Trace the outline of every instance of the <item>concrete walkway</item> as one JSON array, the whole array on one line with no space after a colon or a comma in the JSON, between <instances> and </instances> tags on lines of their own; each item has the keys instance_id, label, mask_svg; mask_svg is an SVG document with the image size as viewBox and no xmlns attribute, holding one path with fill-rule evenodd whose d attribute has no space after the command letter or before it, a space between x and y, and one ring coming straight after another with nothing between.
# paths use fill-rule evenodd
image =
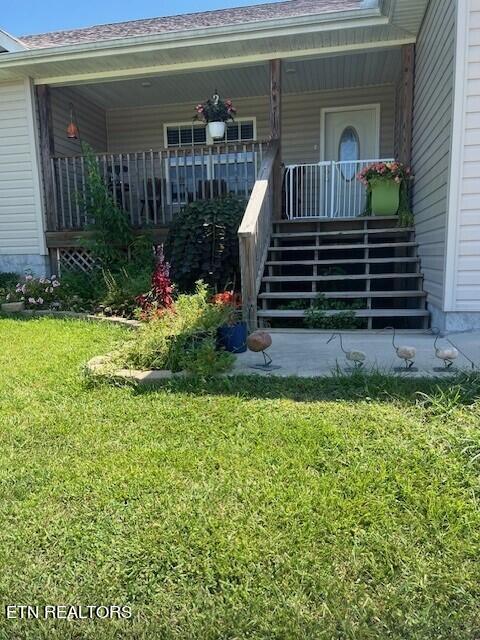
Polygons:
<instances>
[{"instance_id":1,"label":"concrete walkway","mask_svg":"<svg viewBox=\"0 0 480 640\"><path fill-rule=\"evenodd\" d=\"M338 338L327 345L331 332L300 330L271 330L272 344L268 352L273 359L273 364L282 367L267 373L252 369L250 365L263 363L263 355L249 352L237 355L234 373L284 376L315 377L331 376L339 369L347 374L351 369L351 364L347 362L341 350ZM413 372L399 372L394 369L405 365L396 355L391 342L391 333L377 334L373 332L342 332L344 348L348 350L360 350L368 355L362 370L414 377L436 376L445 377L443 370L443 362L436 358L433 345L434 337L423 332L397 332L396 346L404 345L416 347L417 353L414 366L419 370ZM449 334L448 337L456 347L475 363L475 369L480 371L480 331L468 333ZM461 353L454 365L456 371L473 371L470 363ZM449 343L444 339L439 339L438 348L450 347Z\"/></svg>"}]
</instances>

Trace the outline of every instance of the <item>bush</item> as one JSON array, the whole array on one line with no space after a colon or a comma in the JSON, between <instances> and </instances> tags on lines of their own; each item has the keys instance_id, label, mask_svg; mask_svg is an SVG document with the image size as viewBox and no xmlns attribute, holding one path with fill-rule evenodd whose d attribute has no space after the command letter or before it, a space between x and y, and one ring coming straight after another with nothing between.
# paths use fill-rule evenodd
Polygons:
<instances>
[{"instance_id":1,"label":"bush","mask_svg":"<svg viewBox=\"0 0 480 640\"><path fill-rule=\"evenodd\" d=\"M0 300L5 300L6 297L9 291L14 290L17 284L21 278L18 274L11 272L0 272Z\"/></svg>"},{"instance_id":2,"label":"bush","mask_svg":"<svg viewBox=\"0 0 480 640\"><path fill-rule=\"evenodd\" d=\"M126 268L126 267L117 272L107 271L103 271L102 274L106 289L105 293L100 300L97 306L97 310L102 312L106 315L111 315L128 317L132 317L138 306L138 298L149 286L151 275L150 269L139 271L133 268Z\"/></svg>"},{"instance_id":3,"label":"bush","mask_svg":"<svg viewBox=\"0 0 480 640\"><path fill-rule=\"evenodd\" d=\"M115 364L121 367L128 367L140 369L169 369L173 371L187 370L193 373L204 375L210 375L228 370L234 361L233 355L214 349L218 327L225 323L228 318L228 310L222 305L209 304L208 299L208 288L203 282L197 282L196 291L193 295L181 294L171 309L165 309L164 313L141 327L117 352L114 357Z\"/></svg>"},{"instance_id":4,"label":"bush","mask_svg":"<svg viewBox=\"0 0 480 640\"><path fill-rule=\"evenodd\" d=\"M62 289L60 299L62 308L79 312L101 312L107 315L112 315L128 317L132 317L138 305L137 299L149 286L151 275L150 269L140 269L131 264L117 271L95 269L87 273L79 270L65 272L61 279Z\"/></svg>"},{"instance_id":5,"label":"bush","mask_svg":"<svg viewBox=\"0 0 480 640\"><path fill-rule=\"evenodd\" d=\"M36 277L30 273L26 273L26 275L5 290L5 301L12 302L23 301L27 309L51 309L60 306L59 302L61 285L54 274L50 278L44 277Z\"/></svg>"},{"instance_id":6,"label":"bush","mask_svg":"<svg viewBox=\"0 0 480 640\"><path fill-rule=\"evenodd\" d=\"M108 271L115 272L120 270L130 263L138 265L150 265L152 254L152 242L149 232L145 231L141 236L135 234L130 222L128 214L119 207L114 200L106 185L96 158L89 144L82 143L82 151L85 157L86 176L85 181L85 196L79 198L87 213L88 221L86 229L88 233L83 235L81 245L90 250L99 266Z\"/></svg>"},{"instance_id":7,"label":"bush","mask_svg":"<svg viewBox=\"0 0 480 640\"><path fill-rule=\"evenodd\" d=\"M78 269L63 272L61 276L61 281L62 287L60 293L60 300L62 308L73 311L82 312L93 312L106 293L106 287L101 269L95 269L87 273Z\"/></svg>"},{"instance_id":8,"label":"bush","mask_svg":"<svg viewBox=\"0 0 480 640\"><path fill-rule=\"evenodd\" d=\"M356 299L349 302L342 302L338 300L326 298L323 294L319 294L312 306L306 309L304 321L307 327L314 329L321 329L344 330L361 328L363 324L363 320L355 316L354 310L362 308L362 303ZM328 310L335 310L341 312L333 316L328 316L325 312Z\"/></svg>"},{"instance_id":9,"label":"bush","mask_svg":"<svg viewBox=\"0 0 480 640\"><path fill-rule=\"evenodd\" d=\"M238 239L237 234L245 209L245 200L229 196L228 197L207 201L197 201L189 204L176 216L171 224L165 248L167 258L171 265L171 277L182 291L192 291L200 278L216 291L233 288L228 286L240 281Z\"/></svg>"}]
</instances>

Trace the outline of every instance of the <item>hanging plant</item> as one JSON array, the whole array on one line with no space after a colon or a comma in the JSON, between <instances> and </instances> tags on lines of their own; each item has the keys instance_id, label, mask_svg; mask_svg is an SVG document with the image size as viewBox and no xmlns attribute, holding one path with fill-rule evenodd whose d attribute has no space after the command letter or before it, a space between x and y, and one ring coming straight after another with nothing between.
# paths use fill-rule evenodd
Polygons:
<instances>
[{"instance_id":1,"label":"hanging plant","mask_svg":"<svg viewBox=\"0 0 480 640\"><path fill-rule=\"evenodd\" d=\"M225 135L226 123L233 120L236 113L236 111L230 99L222 101L216 91L213 96L204 102L197 105L194 119L204 121L208 128L209 133L212 139L222 139Z\"/></svg>"},{"instance_id":2,"label":"hanging plant","mask_svg":"<svg viewBox=\"0 0 480 640\"><path fill-rule=\"evenodd\" d=\"M207 124L213 122L225 122L233 121L236 114L236 110L231 100L229 99L224 102L216 92L215 92L212 97L201 103L195 107L196 115L194 116L194 120L201 120Z\"/></svg>"}]
</instances>

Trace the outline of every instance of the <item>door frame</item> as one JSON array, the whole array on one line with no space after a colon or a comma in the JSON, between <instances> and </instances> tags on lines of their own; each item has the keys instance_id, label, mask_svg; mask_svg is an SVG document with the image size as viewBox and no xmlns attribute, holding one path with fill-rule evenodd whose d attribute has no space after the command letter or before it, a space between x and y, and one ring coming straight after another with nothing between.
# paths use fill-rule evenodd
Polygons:
<instances>
[{"instance_id":1,"label":"door frame","mask_svg":"<svg viewBox=\"0 0 480 640\"><path fill-rule=\"evenodd\" d=\"M372 160L380 157L380 147L381 105L380 103L373 103L369 104L365 104L350 106L329 107L321 108L320 113L320 162L325 161L325 156L326 138L325 134L326 116L329 113L352 111L357 111L370 109L375 111L376 126L375 129L375 150L376 158L359 158L365 160Z\"/></svg>"}]
</instances>

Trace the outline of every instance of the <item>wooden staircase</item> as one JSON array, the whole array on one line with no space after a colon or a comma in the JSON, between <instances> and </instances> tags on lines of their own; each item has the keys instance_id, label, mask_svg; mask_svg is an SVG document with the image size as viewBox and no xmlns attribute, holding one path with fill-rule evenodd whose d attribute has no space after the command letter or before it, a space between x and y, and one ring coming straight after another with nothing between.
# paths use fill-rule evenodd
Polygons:
<instances>
[{"instance_id":1,"label":"wooden staircase","mask_svg":"<svg viewBox=\"0 0 480 640\"><path fill-rule=\"evenodd\" d=\"M303 320L306 309L322 294L326 300L338 300L340 309L330 308L324 311L325 316L333 316L345 311L353 302L355 317L363 319L362 328L379 329L389 325L402 329L428 328L429 314L426 308L426 295L422 288L423 282L413 228L399 228L397 217L363 217L331 220L282 220L273 223L273 230L258 297L258 319L261 326L304 326Z\"/></svg>"}]
</instances>

